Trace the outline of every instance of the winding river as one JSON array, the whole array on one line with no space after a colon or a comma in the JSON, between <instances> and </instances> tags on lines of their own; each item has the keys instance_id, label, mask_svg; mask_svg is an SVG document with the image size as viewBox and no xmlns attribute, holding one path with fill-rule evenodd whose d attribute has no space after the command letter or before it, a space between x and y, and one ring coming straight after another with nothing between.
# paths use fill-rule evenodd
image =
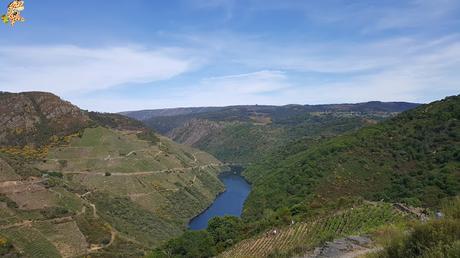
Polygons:
<instances>
[{"instance_id":1,"label":"winding river","mask_svg":"<svg viewBox=\"0 0 460 258\"><path fill-rule=\"evenodd\" d=\"M222 173L219 177L226 187L226 191L219 195L208 209L190 221L189 225L189 229L194 230L199 230L206 229L209 220L215 217L230 215L239 217L242 213L243 206L251 190L251 186L249 184L241 175L242 167L233 167L231 171L229 172Z\"/></svg>"}]
</instances>

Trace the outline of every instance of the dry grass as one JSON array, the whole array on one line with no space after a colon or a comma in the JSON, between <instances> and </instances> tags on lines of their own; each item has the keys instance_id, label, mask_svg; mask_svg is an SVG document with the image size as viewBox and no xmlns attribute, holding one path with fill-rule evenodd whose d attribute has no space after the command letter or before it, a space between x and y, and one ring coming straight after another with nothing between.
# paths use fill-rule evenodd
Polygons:
<instances>
[{"instance_id":1,"label":"dry grass","mask_svg":"<svg viewBox=\"0 0 460 258\"><path fill-rule=\"evenodd\" d=\"M56 224L45 222L41 223L37 223L35 226L57 249L63 257L72 257L81 256L86 254L88 245L85 238L74 221L71 222Z\"/></svg>"}]
</instances>

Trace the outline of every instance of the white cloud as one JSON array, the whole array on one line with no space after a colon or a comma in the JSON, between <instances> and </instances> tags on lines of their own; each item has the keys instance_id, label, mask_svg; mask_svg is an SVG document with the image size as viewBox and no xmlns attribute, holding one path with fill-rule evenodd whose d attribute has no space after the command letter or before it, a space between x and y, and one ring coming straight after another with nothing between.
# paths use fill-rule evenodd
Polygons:
<instances>
[{"instance_id":1,"label":"white cloud","mask_svg":"<svg viewBox=\"0 0 460 258\"><path fill-rule=\"evenodd\" d=\"M207 78L202 81L202 87L207 91L215 91L223 93L244 94L257 94L271 92L283 89L289 87L288 83L286 82L287 78L283 72L277 71L270 71L269 70L243 74Z\"/></svg>"},{"instance_id":2,"label":"white cloud","mask_svg":"<svg viewBox=\"0 0 460 258\"><path fill-rule=\"evenodd\" d=\"M442 38L427 40L408 37L350 44L332 43L325 45L308 44L302 47L296 46L278 47L255 41L247 42L236 37L226 45L218 40L221 47L211 50L218 53L208 55L216 59L211 59L210 65L231 66L238 65L238 69L257 71L256 72L204 78L197 81L188 81L168 93L154 94L140 98L113 95L111 99L75 99L76 103L86 108L102 111L115 111L186 106L218 106L248 104L308 104L350 102L362 102L371 100L429 102L446 96L460 93L460 35L449 35Z\"/></svg>"},{"instance_id":3,"label":"white cloud","mask_svg":"<svg viewBox=\"0 0 460 258\"><path fill-rule=\"evenodd\" d=\"M287 75L283 71L265 70L249 73L205 78L196 83L190 82L188 86L184 85L178 90L176 89L160 94L148 94L132 96L127 95L111 94L102 98L98 95L88 94L84 96L77 96L69 95L66 99L84 109L107 112L117 112L129 110L138 110L142 109L184 107L241 105L254 103L265 104L283 104L285 99L274 98L269 96L278 95L283 95L282 91L289 90L292 86Z\"/></svg>"},{"instance_id":4,"label":"white cloud","mask_svg":"<svg viewBox=\"0 0 460 258\"><path fill-rule=\"evenodd\" d=\"M193 61L190 57L181 57L180 50L168 49L150 50L136 47L85 48L74 46L15 46L13 47L0 47L0 90L17 92L21 91L38 90L49 91L60 94L79 93L105 89L128 83L144 83L169 79L192 69Z\"/></svg>"}]
</instances>

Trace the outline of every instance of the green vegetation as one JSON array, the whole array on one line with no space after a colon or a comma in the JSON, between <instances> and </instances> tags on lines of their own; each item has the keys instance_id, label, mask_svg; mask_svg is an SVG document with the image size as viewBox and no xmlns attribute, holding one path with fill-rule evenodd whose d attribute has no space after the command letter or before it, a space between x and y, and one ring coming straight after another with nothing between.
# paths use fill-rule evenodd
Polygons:
<instances>
[{"instance_id":1,"label":"green vegetation","mask_svg":"<svg viewBox=\"0 0 460 258\"><path fill-rule=\"evenodd\" d=\"M175 128L170 134L174 140L184 143L189 143L191 140L191 145L214 155L221 160L230 163L240 163L247 164L261 159L274 150L293 140L300 138L316 139L322 137L328 137L343 133L366 125L368 121L358 115L354 115L351 117L342 117L338 115L325 114L317 115L303 114L302 116L296 115L287 119L278 118L267 124L261 124L241 118L243 121L222 121L194 120L180 128Z\"/></svg>"},{"instance_id":2,"label":"green vegetation","mask_svg":"<svg viewBox=\"0 0 460 258\"><path fill-rule=\"evenodd\" d=\"M278 107L274 106L242 106L215 108L195 108L187 109L128 112L127 115L145 121L147 125L161 133L169 136L177 142L188 144L212 154L222 161L231 163L248 164L262 159L266 154L270 154L273 150L299 138L306 138L313 139L338 135L387 118L393 116L395 112L400 112L417 106L416 104L400 103L387 103L371 102L359 104L307 106L295 105Z\"/></svg>"},{"instance_id":3,"label":"green vegetation","mask_svg":"<svg viewBox=\"0 0 460 258\"><path fill-rule=\"evenodd\" d=\"M0 127L0 145L5 146L15 146L22 147L26 146L41 147L51 144L61 143L65 141L64 137L72 134L89 126L88 120L84 112L67 102L63 101L58 97L50 93L34 92L28 92L26 93L4 93L0 95L0 109L3 111L2 116L7 117L6 121L17 121L17 123L13 123ZM19 105L23 109L16 109Z\"/></svg>"},{"instance_id":4,"label":"green vegetation","mask_svg":"<svg viewBox=\"0 0 460 258\"><path fill-rule=\"evenodd\" d=\"M12 103L20 103L24 110L4 113L8 121L20 121L11 128L0 130L0 167L5 173L0 174L1 187L0 254L20 252L26 257L78 257L88 253L95 257L138 257L153 249L152 257L210 257L220 254L236 257L277 255L283 257L300 254L334 238L377 231L387 224L393 226L397 242L387 241L382 256L447 256L458 252L459 204L440 201L459 194L460 187L460 95L422 106L376 125L374 124L394 115L400 109L393 107L384 108L378 103L313 107L307 106L270 107L264 106L219 108L218 112L193 112L155 120L164 131L185 142L216 154L227 162L251 164L243 175L253 184L253 190L245 206L243 218L226 217L213 219L205 231L183 233L188 220L204 209L223 188L217 177L222 163L204 152L180 145L156 134L137 121L118 115L85 112L49 94L32 93L28 94L0 94L0 107L8 111ZM436 209L440 207L445 209L446 219L420 224L407 223L388 203L399 202ZM33 124L30 131L22 125L18 116ZM281 230L274 237L266 234L273 229ZM33 111L40 117L35 124ZM401 228L393 223L402 223Z\"/></svg>"},{"instance_id":5,"label":"green vegetation","mask_svg":"<svg viewBox=\"0 0 460 258\"><path fill-rule=\"evenodd\" d=\"M404 236L401 238L394 238L390 246L388 246L386 250L377 256L378 257L398 258L413 257L443 257L456 258L460 253L460 220L442 220L440 221L432 221L425 224L418 224L408 236Z\"/></svg>"},{"instance_id":6,"label":"green vegetation","mask_svg":"<svg viewBox=\"0 0 460 258\"><path fill-rule=\"evenodd\" d=\"M442 257L453 258L457 257L460 253L460 198L457 197L452 200L445 202L443 206L444 218L430 221L426 223L415 223L415 225L408 225L408 228L393 228L390 235L386 235L380 240L385 247L383 251L369 255L369 258L389 258L422 257L433 258ZM404 229L407 233L403 232Z\"/></svg>"},{"instance_id":7,"label":"green vegetation","mask_svg":"<svg viewBox=\"0 0 460 258\"><path fill-rule=\"evenodd\" d=\"M244 223L241 219L234 217L218 217L209 221L207 230L198 232L187 232L180 237L170 241L155 251L152 257L211 257L215 255L214 251L221 253L220 257L266 257L275 253L279 257L292 257L296 255L301 255L327 241L345 236L368 233L384 225L391 223L397 223L405 221L404 216L395 210L391 205L382 203L373 204L357 202L355 206L335 211L333 215L322 216L303 222L292 223L294 217L284 217L285 223L271 226L271 230L254 236L250 225ZM191 249L191 239L200 237L206 239L211 238L212 242L200 240L200 249ZM215 250L208 254L207 250ZM275 228L277 233L272 233Z\"/></svg>"},{"instance_id":8,"label":"green vegetation","mask_svg":"<svg viewBox=\"0 0 460 258\"><path fill-rule=\"evenodd\" d=\"M228 216L224 217L216 217L209 221L207 230L199 231L187 231L179 237L171 240L153 252L149 257L155 258L168 257L186 258L205 257L212 257L241 240L243 236L242 222L239 218Z\"/></svg>"},{"instance_id":9,"label":"green vegetation","mask_svg":"<svg viewBox=\"0 0 460 258\"><path fill-rule=\"evenodd\" d=\"M49 175L47 176L52 177L63 178L63 174L60 172L48 172L44 174Z\"/></svg>"},{"instance_id":10,"label":"green vegetation","mask_svg":"<svg viewBox=\"0 0 460 258\"><path fill-rule=\"evenodd\" d=\"M440 206L441 200L457 195L460 190L460 144L460 96L455 96L428 105L424 105L376 125L367 127L332 138L326 137L313 139L303 138L284 146L246 169L244 175L253 185L252 191L245 205L242 223L235 242L214 242L214 246L219 247L218 251L228 248L229 257L262 257L275 254L281 257L289 257L295 254L301 254L329 240L353 234L359 234L371 232L387 224L398 223L400 218L389 205L381 204L369 204L369 201L390 203L399 202L435 209ZM315 221L315 223L298 230L287 230L286 235L272 239L260 234L274 228L285 229L293 221ZM433 228L455 227L455 221L446 225L433 223ZM440 240L442 244L456 238L448 237L447 240ZM253 246L261 246L260 253L249 253L259 249ZM250 238L232 247L238 240ZM207 232L212 236L209 226ZM427 242L434 241L435 236ZM267 248L274 245L275 249Z\"/></svg>"},{"instance_id":11,"label":"green vegetation","mask_svg":"<svg viewBox=\"0 0 460 258\"><path fill-rule=\"evenodd\" d=\"M146 130L142 132L137 134L137 136L139 139L147 141L151 143L151 144L155 144L159 142L161 142L160 141L159 137L152 131L150 130Z\"/></svg>"},{"instance_id":12,"label":"green vegetation","mask_svg":"<svg viewBox=\"0 0 460 258\"><path fill-rule=\"evenodd\" d=\"M145 257L145 247L129 240L124 238L116 238L113 243L109 246L97 252L90 255L91 257L100 258L111 258L115 257L126 258L134 258Z\"/></svg>"},{"instance_id":13,"label":"green vegetation","mask_svg":"<svg viewBox=\"0 0 460 258\"><path fill-rule=\"evenodd\" d=\"M242 220L236 217L226 216L224 217L216 217L210 220L208 224L207 230L210 234L214 240L214 244L218 252L221 252L238 242L242 239L243 225Z\"/></svg>"},{"instance_id":14,"label":"green vegetation","mask_svg":"<svg viewBox=\"0 0 460 258\"><path fill-rule=\"evenodd\" d=\"M180 237L169 241L161 250L157 250L148 256L150 258L182 257L187 258L197 258L212 257L217 254L212 237L208 232L204 231L187 231Z\"/></svg>"},{"instance_id":15,"label":"green vegetation","mask_svg":"<svg viewBox=\"0 0 460 258\"><path fill-rule=\"evenodd\" d=\"M14 209L18 208L18 204L9 198L5 195L4 194L0 194L0 202L4 202L8 208L12 208Z\"/></svg>"},{"instance_id":16,"label":"green vegetation","mask_svg":"<svg viewBox=\"0 0 460 258\"><path fill-rule=\"evenodd\" d=\"M33 228L29 228L26 230L22 230L12 229L2 230L1 233L11 240L26 257L47 257L52 258L61 256L57 249L37 230Z\"/></svg>"},{"instance_id":17,"label":"green vegetation","mask_svg":"<svg viewBox=\"0 0 460 258\"><path fill-rule=\"evenodd\" d=\"M76 222L80 230L86 239L89 244L99 245L109 243L111 236L110 228L106 224L104 220L98 217L93 216L92 212L86 212L76 217ZM90 209L90 206L85 209Z\"/></svg>"},{"instance_id":18,"label":"green vegetation","mask_svg":"<svg viewBox=\"0 0 460 258\"><path fill-rule=\"evenodd\" d=\"M250 166L243 174L254 186L246 204L244 214L247 220L256 221L282 209L288 208L290 212L315 210L317 206L347 196L360 196L369 200L402 201L432 207L437 205L440 199L458 194L460 190L460 179L458 173L460 165L460 97L456 96L428 105L424 105L377 125L364 128L355 133L351 133L331 139L325 139L316 144L309 144L301 141L276 153L265 161Z\"/></svg>"},{"instance_id":19,"label":"green vegetation","mask_svg":"<svg viewBox=\"0 0 460 258\"><path fill-rule=\"evenodd\" d=\"M11 242L6 238L0 235L0 256L5 257L16 257L18 256L14 247Z\"/></svg>"},{"instance_id":20,"label":"green vegetation","mask_svg":"<svg viewBox=\"0 0 460 258\"><path fill-rule=\"evenodd\" d=\"M180 225L175 225L173 221L168 221L152 214L138 205L132 202L127 198L117 197L113 197L107 194L99 193L90 195L91 200L96 206L103 219L105 220L120 232L129 236L148 246L154 246L164 240L180 234Z\"/></svg>"},{"instance_id":21,"label":"green vegetation","mask_svg":"<svg viewBox=\"0 0 460 258\"><path fill-rule=\"evenodd\" d=\"M221 163L209 154L174 142L158 135L138 121L120 115L85 112L51 94L41 93L25 94L1 94L0 99L0 109L12 111L2 113L3 120L19 121L7 130L15 135L3 134L5 128L0 128L0 214L0 234L9 240L0 246L1 255L9 250L10 243L26 257L80 257L86 254L96 257L139 257L173 237L179 236L185 229L186 223L208 206L223 187L217 176L222 169ZM27 120L27 128L23 128L22 120ZM15 106L22 110L10 109ZM37 114L40 118L35 125Z\"/></svg>"},{"instance_id":22,"label":"green vegetation","mask_svg":"<svg viewBox=\"0 0 460 258\"><path fill-rule=\"evenodd\" d=\"M45 219L52 219L59 218L72 215L66 208L62 207L48 207L50 208L46 208L40 211L42 215Z\"/></svg>"},{"instance_id":23,"label":"green vegetation","mask_svg":"<svg viewBox=\"0 0 460 258\"><path fill-rule=\"evenodd\" d=\"M397 223L404 220L403 216L395 211L389 204L362 204L359 206L339 211L335 214L327 216L320 217L306 223L297 223L293 225L276 227L277 233L275 234L271 231L261 234L243 241L222 254L221 257L293 257L297 255L302 255L316 247L328 241L346 236L363 234L368 233L388 223Z\"/></svg>"}]
</instances>

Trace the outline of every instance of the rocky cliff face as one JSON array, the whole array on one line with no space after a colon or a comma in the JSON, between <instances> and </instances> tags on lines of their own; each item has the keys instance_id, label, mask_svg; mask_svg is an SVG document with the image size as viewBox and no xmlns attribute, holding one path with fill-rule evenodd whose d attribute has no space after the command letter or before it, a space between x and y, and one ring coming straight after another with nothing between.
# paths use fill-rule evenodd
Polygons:
<instances>
[{"instance_id":1,"label":"rocky cliff face","mask_svg":"<svg viewBox=\"0 0 460 258\"><path fill-rule=\"evenodd\" d=\"M176 128L168 134L168 138L169 137L177 142L188 145L193 146L207 137L214 134L218 133L225 128L225 124L218 122L211 121L207 120L196 119L192 119L186 123L183 127Z\"/></svg>"},{"instance_id":2,"label":"rocky cliff face","mask_svg":"<svg viewBox=\"0 0 460 258\"><path fill-rule=\"evenodd\" d=\"M54 135L61 136L70 134L89 125L90 120L86 112L50 93L38 92L28 92L24 93L0 93L0 145L20 146L27 145L39 145L46 142Z\"/></svg>"}]
</instances>

